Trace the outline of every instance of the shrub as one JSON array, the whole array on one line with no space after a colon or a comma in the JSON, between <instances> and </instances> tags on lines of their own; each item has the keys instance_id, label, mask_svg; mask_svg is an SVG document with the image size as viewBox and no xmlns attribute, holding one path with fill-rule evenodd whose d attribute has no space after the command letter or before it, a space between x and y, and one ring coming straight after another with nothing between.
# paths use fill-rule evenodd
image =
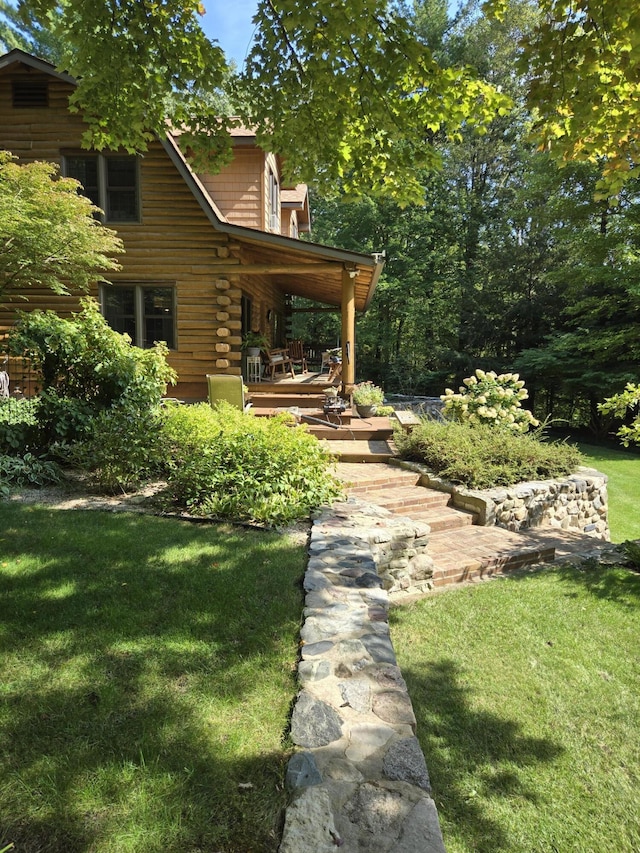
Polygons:
<instances>
[{"instance_id":1,"label":"shrub","mask_svg":"<svg viewBox=\"0 0 640 853\"><path fill-rule=\"evenodd\" d=\"M0 454L16 455L39 444L38 408L39 404L37 400L25 399L9 398L0 398Z\"/></svg>"},{"instance_id":2,"label":"shrub","mask_svg":"<svg viewBox=\"0 0 640 853\"><path fill-rule=\"evenodd\" d=\"M260 418L240 412L227 404L221 404L214 409L204 403L191 406L167 406L163 413L163 436L168 467L169 490L174 502L195 514L276 523L282 523L306 516L311 509L331 500L341 492L341 486L330 472L331 456L304 427L289 427L290 419L285 415L272 418Z\"/></svg>"},{"instance_id":3,"label":"shrub","mask_svg":"<svg viewBox=\"0 0 640 853\"><path fill-rule=\"evenodd\" d=\"M0 494L7 494L11 486L41 486L60 482L62 478L61 470L55 462L37 457L30 453L26 453L21 457L17 457L5 455L0 455Z\"/></svg>"},{"instance_id":4,"label":"shrub","mask_svg":"<svg viewBox=\"0 0 640 853\"><path fill-rule=\"evenodd\" d=\"M129 337L118 333L111 329L102 315L95 300L87 298L81 301L82 310L69 321L50 311L36 311L21 314L18 322L10 332L9 347L15 355L27 355L35 369L41 373L44 390L54 389L60 398L72 398L91 403L96 411L108 407L117 401L126 393L142 407L157 405L168 384L175 381L175 373L166 362L167 347L162 343L145 350L132 346Z\"/></svg>"},{"instance_id":5,"label":"shrub","mask_svg":"<svg viewBox=\"0 0 640 853\"><path fill-rule=\"evenodd\" d=\"M84 439L74 443L67 453L67 460L88 473L93 484L100 488L114 493L136 487L148 480L163 476L166 468L161 437L162 423L158 407L142 409L130 404L126 398L110 408L100 412L92 419L90 432Z\"/></svg>"},{"instance_id":6,"label":"shrub","mask_svg":"<svg viewBox=\"0 0 640 853\"><path fill-rule=\"evenodd\" d=\"M168 383L175 382L175 372L166 362L167 347L162 343L145 350L132 346L128 337L112 330L100 313L95 299L83 299L81 311L68 321L51 312L36 311L23 315L10 334L9 344L12 352L27 355L42 377L43 389L37 400L35 411L39 449L46 450L58 445L77 444L71 449L69 458L93 473L95 482L110 489L122 488L136 484L152 475L157 467L155 437L159 431L157 410Z\"/></svg>"},{"instance_id":7,"label":"shrub","mask_svg":"<svg viewBox=\"0 0 640 853\"><path fill-rule=\"evenodd\" d=\"M630 424L623 424L616 433L624 446L628 447L631 443L640 444L640 384L627 383L623 392L608 398L598 406L599 411L606 414L610 414L621 419L633 414L633 419Z\"/></svg>"},{"instance_id":8,"label":"shrub","mask_svg":"<svg viewBox=\"0 0 640 853\"><path fill-rule=\"evenodd\" d=\"M497 429L526 433L530 426L537 426L538 422L528 410L522 409L521 404L523 400L528 398L528 393L518 375L509 373L498 375L494 371L487 372L477 369L475 375L465 379L457 394L447 388L441 398L444 404L442 413L456 421L474 424L483 423Z\"/></svg>"},{"instance_id":9,"label":"shrub","mask_svg":"<svg viewBox=\"0 0 640 853\"><path fill-rule=\"evenodd\" d=\"M504 430L497 430L482 424L444 422L422 419L421 424L408 435L397 429L395 441L402 458L422 462L433 472L455 483L460 483L470 488L485 489L497 486L504 486L527 480L553 478L571 473L582 463L579 451L570 444L542 441L533 435L524 435Z\"/></svg>"}]
</instances>

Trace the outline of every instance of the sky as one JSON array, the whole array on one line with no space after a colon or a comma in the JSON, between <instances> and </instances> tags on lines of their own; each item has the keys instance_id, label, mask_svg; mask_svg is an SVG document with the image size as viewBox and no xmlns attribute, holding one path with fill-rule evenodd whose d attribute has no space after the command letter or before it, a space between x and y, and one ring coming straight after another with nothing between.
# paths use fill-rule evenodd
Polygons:
<instances>
[{"instance_id":1,"label":"sky","mask_svg":"<svg viewBox=\"0 0 640 853\"><path fill-rule=\"evenodd\" d=\"M253 30L252 18L257 7L257 0L204 0L205 14L200 22L206 34L211 38L217 40L224 51L228 60L234 59L240 67L248 52Z\"/></svg>"}]
</instances>

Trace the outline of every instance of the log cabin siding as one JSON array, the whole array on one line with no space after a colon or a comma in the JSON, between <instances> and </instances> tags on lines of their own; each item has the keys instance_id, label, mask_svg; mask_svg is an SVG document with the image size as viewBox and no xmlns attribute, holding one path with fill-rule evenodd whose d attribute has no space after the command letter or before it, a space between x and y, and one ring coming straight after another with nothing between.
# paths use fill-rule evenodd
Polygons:
<instances>
[{"instance_id":1,"label":"log cabin siding","mask_svg":"<svg viewBox=\"0 0 640 853\"><path fill-rule=\"evenodd\" d=\"M284 297L267 278L252 277L242 282L239 276L220 275L215 268L234 260L241 263L241 247L226 234L218 233L159 142L155 142L139 160L141 222L114 225L127 250L119 259L122 269L109 275L113 283L170 285L176 289L175 311L176 347L167 358L179 375L179 383L172 393L189 397L206 397L206 373L214 372L241 373L241 296L244 291L253 301L256 324L268 335L267 310L284 311ZM0 74L0 148L10 150L23 162L46 159L61 166L65 151L78 151L85 126L80 117L67 111L71 85L27 71L22 65ZM236 172L231 173L228 196L216 189L216 201L227 199L227 207L245 226L248 219L260 227L262 170L263 155L256 151L242 151ZM65 317L78 310L79 294L58 297L45 289L29 290L27 303L14 294L0 308L0 331L15 322L15 309L53 309ZM49 88L48 106L37 108L13 108L11 81L15 79L47 79ZM237 193L238 181L250 190L231 201L232 190ZM223 187L226 180L216 175L208 184ZM92 289L92 295L98 297L98 285Z\"/></svg>"},{"instance_id":2,"label":"log cabin siding","mask_svg":"<svg viewBox=\"0 0 640 853\"><path fill-rule=\"evenodd\" d=\"M172 137L151 145L149 151L138 160L140 222L112 225L124 242L126 254L119 259L123 269L110 275L115 285L169 285L175 288L175 346L168 359L179 375L179 384L173 393L184 398L205 398L207 372L241 373L242 295L250 297L252 308L251 325L266 334L274 344L282 343L287 292L337 306L344 303L345 271L358 276L355 286L356 308L366 309L383 266L378 258L287 239L293 224L303 222L307 231L309 219L305 187L289 188L286 210L296 210L299 201L302 213L282 215L282 188L279 184L278 221L270 219L269 174L280 177L280 159L259 149L248 138L236 141L234 162L219 175L196 178ZM80 152L85 125L80 117L67 109L74 82L48 64L17 49L0 58L0 147L12 151L23 163L41 158L62 165L64 154ZM58 297L48 292L32 290L29 303L20 303L19 307L53 308L66 315L78 308L76 296ZM48 80L48 97L36 108L38 92L21 92L23 107L12 103L12 81ZM0 307L0 326L11 324L16 300Z\"/></svg>"}]
</instances>

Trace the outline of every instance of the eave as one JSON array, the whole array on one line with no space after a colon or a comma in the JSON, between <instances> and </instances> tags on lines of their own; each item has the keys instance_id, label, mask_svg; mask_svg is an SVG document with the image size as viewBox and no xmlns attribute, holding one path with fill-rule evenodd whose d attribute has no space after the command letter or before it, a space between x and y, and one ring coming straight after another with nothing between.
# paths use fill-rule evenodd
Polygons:
<instances>
[{"instance_id":1,"label":"eave","mask_svg":"<svg viewBox=\"0 0 640 853\"><path fill-rule=\"evenodd\" d=\"M190 167L174 138L169 134L161 143L211 223L217 230L230 236L243 247L243 263L231 261L220 269L221 274L256 275L269 275L284 292L331 305L340 306L342 301L342 281L344 270L356 273L355 281L356 289L355 298L356 310L365 311L371 302L384 262L379 255L370 255L336 248L232 224L224 219L204 187Z\"/></svg>"}]
</instances>

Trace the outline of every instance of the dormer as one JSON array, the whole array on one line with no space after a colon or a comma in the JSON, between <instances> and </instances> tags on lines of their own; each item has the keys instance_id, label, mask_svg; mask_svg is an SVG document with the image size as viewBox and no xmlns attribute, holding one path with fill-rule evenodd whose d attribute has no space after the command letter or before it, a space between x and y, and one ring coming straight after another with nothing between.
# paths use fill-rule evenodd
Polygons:
<instances>
[{"instance_id":1,"label":"dormer","mask_svg":"<svg viewBox=\"0 0 640 853\"><path fill-rule=\"evenodd\" d=\"M281 203L281 234L292 237L298 238L300 233L310 233L310 215L308 189L306 184L299 184L292 188L281 189L280 199Z\"/></svg>"},{"instance_id":2,"label":"dormer","mask_svg":"<svg viewBox=\"0 0 640 853\"><path fill-rule=\"evenodd\" d=\"M309 231L309 214L308 195L306 185L282 188L280 159L274 154L266 152L257 145L255 133L247 128L241 126L231 129L233 160L216 175L198 174L199 178L223 215L229 223L276 234L297 237L300 233Z\"/></svg>"}]
</instances>

